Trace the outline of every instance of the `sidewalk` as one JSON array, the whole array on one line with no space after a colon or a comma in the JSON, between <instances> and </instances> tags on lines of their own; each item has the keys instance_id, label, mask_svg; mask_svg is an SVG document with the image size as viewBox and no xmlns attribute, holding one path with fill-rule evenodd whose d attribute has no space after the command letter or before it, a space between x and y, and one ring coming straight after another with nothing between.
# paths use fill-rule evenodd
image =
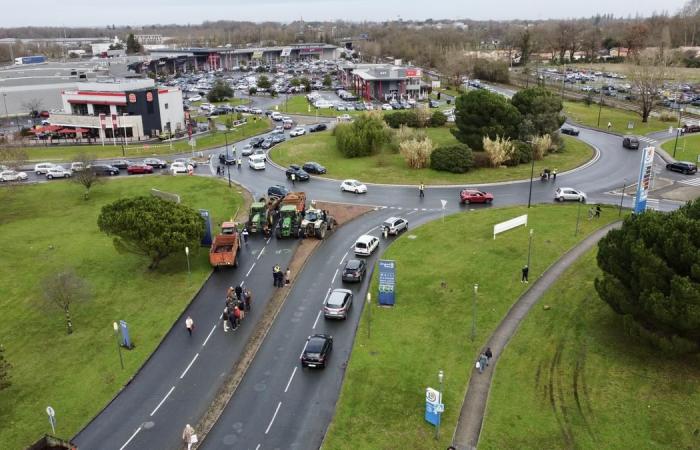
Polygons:
<instances>
[{"instance_id":1,"label":"sidewalk","mask_svg":"<svg viewBox=\"0 0 700 450\"><path fill-rule=\"evenodd\" d=\"M486 369L481 375L474 367L453 439L453 444L457 450L469 450L477 447L495 367L501 354L511 338L515 333L520 323L539 299L570 265L591 248L612 229L621 227L621 222L614 222L594 232L575 247L570 250L549 268L520 298L512 307L483 348L490 347L494 356Z\"/></svg>"}]
</instances>

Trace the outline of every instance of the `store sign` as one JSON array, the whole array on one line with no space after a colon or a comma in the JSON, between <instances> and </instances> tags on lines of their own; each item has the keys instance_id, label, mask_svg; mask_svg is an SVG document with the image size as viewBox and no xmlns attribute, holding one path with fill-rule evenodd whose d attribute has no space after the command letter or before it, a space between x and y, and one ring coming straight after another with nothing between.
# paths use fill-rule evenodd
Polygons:
<instances>
[{"instance_id":1,"label":"store sign","mask_svg":"<svg viewBox=\"0 0 700 450\"><path fill-rule=\"evenodd\" d=\"M253 52L252 59L261 59L263 56L263 51L261 50L256 50Z\"/></svg>"},{"instance_id":2,"label":"store sign","mask_svg":"<svg viewBox=\"0 0 700 450\"><path fill-rule=\"evenodd\" d=\"M292 48L290 47L284 47L283 49L282 47L281 56L283 57L287 57L291 55Z\"/></svg>"},{"instance_id":3,"label":"store sign","mask_svg":"<svg viewBox=\"0 0 700 450\"><path fill-rule=\"evenodd\" d=\"M643 150L641 162L636 195L634 211L637 214L644 212L646 208L647 197L651 182L655 149L654 147L648 147Z\"/></svg>"},{"instance_id":4,"label":"store sign","mask_svg":"<svg viewBox=\"0 0 700 450\"><path fill-rule=\"evenodd\" d=\"M420 76L420 70L418 69L406 69L406 76L409 77L416 77Z\"/></svg>"},{"instance_id":5,"label":"store sign","mask_svg":"<svg viewBox=\"0 0 700 450\"><path fill-rule=\"evenodd\" d=\"M323 49L324 48L318 47L308 47L306 48L301 48L300 50L300 54L317 54L322 53Z\"/></svg>"}]
</instances>

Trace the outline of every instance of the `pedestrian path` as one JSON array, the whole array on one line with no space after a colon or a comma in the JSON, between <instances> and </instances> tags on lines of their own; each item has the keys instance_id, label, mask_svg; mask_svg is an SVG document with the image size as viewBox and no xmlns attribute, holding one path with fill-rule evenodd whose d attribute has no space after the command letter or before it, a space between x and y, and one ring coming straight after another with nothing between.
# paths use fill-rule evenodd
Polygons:
<instances>
[{"instance_id":1,"label":"pedestrian path","mask_svg":"<svg viewBox=\"0 0 700 450\"><path fill-rule=\"evenodd\" d=\"M700 186L700 177L693 177L695 178L685 179L679 182L679 183L692 186Z\"/></svg>"},{"instance_id":2,"label":"pedestrian path","mask_svg":"<svg viewBox=\"0 0 700 450\"><path fill-rule=\"evenodd\" d=\"M643 142L645 142L650 145L653 146L658 146L658 141L655 140L655 139L644 136L639 136L638 139Z\"/></svg>"},{"instance_id":3,"label":"pedestrian path","mask_svg":"<svg viewBox=\"0 0 700 450\"><path fill-rule=\"evenodd\" d=\"M470 450L476 448L481 430L494 370L500 356L510 339L515 333L520 323L526 316L529 311L558 278L580 257L589 250L612 229L621 226L621 222L615 222L597 230L565 254L538 279L515 303L489 339L482 347L490 347L493 353L493 358L483 373L479 373L477 368L473 369L455 433L453 439L453 446L458 450Z\"/></svg>"}]
</instances>

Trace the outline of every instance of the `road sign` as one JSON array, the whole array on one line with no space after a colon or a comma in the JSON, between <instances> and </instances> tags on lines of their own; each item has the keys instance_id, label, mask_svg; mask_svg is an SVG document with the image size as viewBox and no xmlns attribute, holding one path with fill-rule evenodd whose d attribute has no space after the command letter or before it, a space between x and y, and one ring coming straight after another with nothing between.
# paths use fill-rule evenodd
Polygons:
<instances>
[{"instance_id":1,"label":"road sign","mask_svg":"<svg viewBox=\"0 0 700 450\"><path fill-rule=\"evenodd\" d=\"M379 284L378 288L379 292L379 305L388 305L393 306L395 302L395 286L396 282L395 278L396 262L392 260L379 260L378 264L379 270Z\"/></svg>"},{"instance_id":2,"label":"road sign","mask_svg":"<svg viewBox=\"0 0 700 450\"><path fill-rule=\"evenodd\" d=\"M651 185L651 181L653 170L653 164L655 149L654 147L648 147L643 150L643 152L640 164L640 169L637 187L636 197L634 211L636 214L644 212L646 208L647 195Z\"/></svg>"},{"instance_id":3,"label":"road sign","mask_svg":"<svg viewBox=\"0 0 700 450\"><path fill-rule=\"evenodd\" d=\"M436 405L435 410L435 412L439 413L443 413L444 411L444 404L440 403L441 404Z\"/></svg>"},{"instance_id":4,"label":"road sign","mask_svg":"<svg viewBox=\"0 0 700 450\"><path fill-rule=\"evenodd\" d=\"M428 387L426 390L426 399L425 420L435 426L439 425L440 421L440 413L437 409L441 404L441 394L438 390Z\"/></svg>"}]
</instances>

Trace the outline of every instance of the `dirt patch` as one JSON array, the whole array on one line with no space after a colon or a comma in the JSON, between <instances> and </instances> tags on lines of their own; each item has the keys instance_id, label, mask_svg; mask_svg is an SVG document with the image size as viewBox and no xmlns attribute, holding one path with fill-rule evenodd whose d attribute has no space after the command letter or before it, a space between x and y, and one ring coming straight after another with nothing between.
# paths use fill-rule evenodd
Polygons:
<instances>
[{"instance_id":1,"label":"dirt patch","mask_svg":"<svg viewBox=\"0 0 700 450\"><path fill-rule=\"evenodd\" d=\"M367 206L344 204L334 203L319 201L315 202L317 208L326 210L334 217L338 224L340 226L366 213L374 210L376 208Z\"/></svg>"}]
</instances>

